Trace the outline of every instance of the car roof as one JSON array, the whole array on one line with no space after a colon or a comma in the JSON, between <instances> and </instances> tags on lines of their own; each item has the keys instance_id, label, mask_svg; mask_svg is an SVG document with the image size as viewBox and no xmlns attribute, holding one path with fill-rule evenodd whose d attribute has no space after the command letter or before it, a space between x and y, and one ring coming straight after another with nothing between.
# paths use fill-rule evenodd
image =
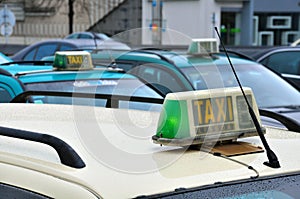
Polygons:
<instances>
[{"instance_id":1,"label":"car roof","mask_svg":"<svg viewBox=\"0 0 300 199\"><path fill-rule=\"evenodd\" d=\"M229 64L227 57L223 54L213 54L212 56L208 56L194 55L178 53L170 51L160 50L134 50L132 51L127 51L121 52L123 51L116 51L109 54L113 59L122 60L132 60L150 62L154 63L169 62L169 64L175 64L178 68L186 67L190 67L194 64L201 65L201 64L206 65L207 63L216 64ZM258 64L254 61L233 56L229 58L233 64ZM92 56L93 58L93 53Z\"/></svg>"},{"instance_id":2,"label":"car roof","mask_svg":"<svg viewBox=\"0 0 300 199\"><path fill-rule=\"evenodd\" d=\"M77 169L62 165L52 150L46 150L44 155L36 154L41 150L34 150L25 155L24 147L26 143L21 144L7 152L2 152L5 145L1 145L0 161L4 164L12 164L24 168L28 168L44 173L53 177L76 183L104 198L129 198L171 192L181 188L187 189L199 186L212 185L219 182L227 182L244 179L253 180L263 176L278 175L286 175L292 172L300 172L300 157L290 152L300 150L300 134L272 128L267 128L266 135L268 142L274 149L281 163L281 168L275 169L266 166L262 163L267 159L265 153L258 153L236 156L229 159L201 151L175 147L170 147L153 144L150 138L155 130L159 115L158 113L132 110L110 109L95 107L91 111L90 107L29 104L7 104L0 107L1 114L0 121L1 126L43 133L58 137L74 148L85 163L86 167ZM241 140L257 145L262 145L259 136L248 138ZM150 125L141 131L140 126L135 124L152 121ZM127 114L131 115L130 119L117 120L113 118ZM145 139L138 139L124 134L124 130L128 133L139 133L135 135ZM258 172L259 176L252 170L247 167L251 166ZM1 142L7 142L7 139L1 139ZM18 157L10 155L18 153ZM89 146L91 139L93 144ZM9 176L14 177L13 172ZM42 115L38 113L48 113Z\"/></svg>"},{"instance_id":3,"label":"car roof","mask_svg":"<svg viewBox=\"0 0 300 199\"><path fill-rule=\"evenodd\" d=\"M95 46L95 42L88 39L84 39L81 41L82 40L70 39L51 39L47 40L39 41L38 42L31 44L34 46L42 44L51 43L60 43L69 44L77 47L88 46Z\"/></svg>"},{"instance_id":4,"label":"car roof","mask_svg":"<svg viewBox=\"0 0 300 199\"><path fill-rule=\"evenodd\" d=\"M93 36L95 33L98 37L99 36L103 37L100 39L104 39L102 38L107 39L112 39L104 33L98 32L84 31L80 31L82 32L74 32L66 36L65 38L67 38L72 35L85 34Z\"/></svg>"},{"instance_id":5,"label":"car roof","mask_svg":"<svg viewBox=\"0 0 300 199\"><path fill-rule=\"evenodd\" d=\"M90 50L98 48L99 49L121 49L128 50L131 48L130 47L123 43L118 42L113 40L109 40L103 41L87 39L51 39L47 40L39 41L28 46L11 56L11 59L15 60L16 58L17 60L21 59L20 57L24 56L28 50L32 49L38 46L45 44L66 44L71 46L76 50Z\"/></svg>"}]
</instances>

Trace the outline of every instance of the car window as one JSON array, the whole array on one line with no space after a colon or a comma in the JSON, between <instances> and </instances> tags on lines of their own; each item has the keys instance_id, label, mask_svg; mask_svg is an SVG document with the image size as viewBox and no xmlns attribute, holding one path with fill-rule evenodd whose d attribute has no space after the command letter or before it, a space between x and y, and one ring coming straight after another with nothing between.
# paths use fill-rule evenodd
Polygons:
<instances>
[{"instance_id":1,"label":"car window","mask_svg":"<svg viewBox=\"0 0 300 199\"><path fill-rule=\"evenodd\" d=\"M42 199L51 198L46 196L35 193L29 190L28 190L14 186L6 184L0 183L0 188L1 198L23 198L38 199Z\"/></svg>"},{"instance_id":2,"label":"car window","mask_svg":"<svg viewBox=\"0 0 300 199\"><path fill-rule=\"evenodd\" d=\"M172 92L178 92L183 90L184 89L181 83L182 83L174 73L170 70L165 67L159 65L147 63L142 65L138 66L131 71L132 72L139 77L152 84L156 86L160 90L167 92L165 93Z\"/></svg>"},{"instance_id":3,"label":"car window","mask_svg":"<svg viewBox=\"0 0 300 199\"><path fill-rule=\"evenodd\" d=\"M81 39L92 39L94 38L90 35L86 34L80 34L78 38Z\"/></svg>"},{"instance_id":4,"label":"car window","mask_svg":"<svg viewBox=\"0 0 300 199\"><path fill-rule=\"evenodd\" d=\"M98 39L105 40L111 40L111 38L104 34L100 33L96 33Z\"/></svg>"},{"instance_id":5,"label":"car window","mask_svg":"<svg viewBox=\"0 0 300 199\"><path fill-rule=\"evenodd\" d=\"M238 76L243 87L244 86L249 87L253 90L257 103L260 108L267 107L275 107L282 106L299 105L300 94L299 91L277 75L266 68L256 64L234 64ZM225 87L234 87L239 86L230 68L230 66L226 65L218 65L219 74L220 74L223 82L219 83L215 81L216 77L215 70L209 65L201 65L196 67L197 73L195 73L195 67L190 67L182 68L182 70L188 77L190 79L197 89L207 89Z\"/></svg>"},{"instance_id":6,"label":"car window","mask_svg":"<svg viewBox=\"0 0 300 199\"><path fill-rule=\"evenodd\" d=\"M66 39L77 39L78 37L78 33L74 33L72 34L67 36Z\"/></svg>"},{"instance_id":7,"label":"car window","mask_svg":"<svg viewBox=\"0 0 300 199\"><path fill-rule=\"evenodd\" d=\"M300 74L300 52L298 52L294 51L294 52L289 51L287 52L281 52L275 53L271 55L263 61L263 63L272 69L279 73L294 74Z\"/></svg>"},{"instance_id":8,"label":"car window","mask_svg":"<svg viewBox=\"0 0 300 199\"><path fill-rule=\"evenodd\" d=\"M34 57L37 50L37 48L35 48L33 49L27 53L24 57L25 62L26 61L29 61L34 60Z\"/></svg>"},{"instance_id":9,"label":"car window","mask_svg":"<svg viewBox=\"0 0 300 199\"><path fill-rule=\"evenodd\" d=\"M74 47L70 45L62 44L60 47L60 51L64 51L73 50L74 48Z\"/></svg>"},{"instance_id":10,"label":"car window","mask_svg":"<svg viewBox=\"0 0 300 199\"><path fill-rule=\"evenodd\" d=\"M38 49L35 57L34 60L40 60L44 57L53 55L57 49L57 44L47 44L40 46Z\"/></svg>"}]
</instances>

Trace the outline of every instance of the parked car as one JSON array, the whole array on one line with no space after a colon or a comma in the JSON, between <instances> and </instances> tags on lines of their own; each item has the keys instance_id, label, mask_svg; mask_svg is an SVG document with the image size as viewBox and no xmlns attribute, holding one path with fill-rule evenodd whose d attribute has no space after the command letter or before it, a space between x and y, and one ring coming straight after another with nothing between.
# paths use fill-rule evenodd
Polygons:
<instances>
[{"instance_id":1,"label":"parked car","mask_svg":"<svg viewBox=\"0 0 300 199\"><path fill-rule=\"evenodd\" d=\"M56 39L54 40L48 40L37 42L33 44L26 47L12 56L11 57L12 60L17 61L26 60L24 61L40 60L48 56L54 55L56 51L79 50L89 50L97 48L100 49L115 49L128 50L131 48L130 47L122 43L116 42L112 40L98 41L99 40L96 41L88 39L80 39L82 40L74 39Z\"/></svg>"},{"instance_id":2,"label":"parked car","mask_svg":"<svg viewBox=\"0 0 300 199\"><path fill-rule=\"evenodd\" d=\"M119 51L98 51L92 54L94 65L101 68L111 68L115 70L121 70L136 77L153 90L158 93L163 99L169 92L177 92L217 88L221 88L237 86L237 82L225 56L217 53L213 53L209 56L197 55L193 54L181 55L173 52L161 50L145 50ZM241 80L242 85L252 88L256 98L261 114L262 120L264 125L269 125L300 132L299 116L300 114L299 104L300 94L298 90L279 76L258 63L240 58L230 57L233 63Z\"/></svg>"},{"instance_id":3,"label":"parked car","mask_svg":"<svg viewBox=\"0 0 300 199\"><path fill-rule=\"evenodd\" d=\"M300 88L300 48L298 47L284 46L280 47L275 47L259 51L251 57L256 61L260 63L274 71L275 71L292 82Z\"/></svg>"},{"instance_id":4,"label":"parked car","mask_svg":"<svg viewBox=\"0 0 300 199\"><path fill-rule=\"evenodd\" d=\"M96 39L105 41L106 40L112 40L112 38L111 38L105 34L103 33L87 32L77 32L73 33L69 35L68 35L63 39Z\"/></svg>"},{"instance_id":5,"label":"parked car","mask_svg":"<svg viewBox=\"0 0 300 199\"><path fill-rule=\"evenodd\" d=\"M226 56L217 52L213 52L201 54L197 53L180 54L168 51L156 49L144 49L130 51L126 53L122 52L111 52L106 55L102 50L97 54L92 54L93 60L97 63L109 64L114 67L121 68L127 72L152 83L152 86L164 91L166 94L172 92L179 92L189 90L199 90L226 87L238 86L237 81L234 76ZM284 126L289 129L300 132L300 94L298 89L289 83L277 74L256 62L232 56L230 59L234 66L243 86L252 88L256 98L262 116L269 117L262 120L264 124L280 127Z\"/></svg>"},{"instance_id":6,"label":"parked car","mask_svg":"<svg viewBox=\"0 0 300 199\"><path fill-rule=\"evenodd\" d=\"M155 99L162 102L163 98L160 94L132 75L123 73L118 70L110 69L108 70L104 68L100 69L95 69L91 62L90 53L85 51L64 51L62 52L57 52L55 58L53 65L47 65L48 61L45 66L37 65L22 65L13 63L12 66L8 63L4 65L0 66L0 98L2 103L15 102L19 102L23 100L23 102L44 103L67 104L77 104L93 106L122 107L140 109L146 109L151 107L151 100L144 99L144 103L140 100L127 103L129 97L137 98L142 97L146 98L148 97L155 101ZM149 106L144 104L148 102ZM95 97L95 99L88 99ZM38 62L40 65L42 62ZM114 96L112 100L112 95Z\"/></svg>"}]
</instances>

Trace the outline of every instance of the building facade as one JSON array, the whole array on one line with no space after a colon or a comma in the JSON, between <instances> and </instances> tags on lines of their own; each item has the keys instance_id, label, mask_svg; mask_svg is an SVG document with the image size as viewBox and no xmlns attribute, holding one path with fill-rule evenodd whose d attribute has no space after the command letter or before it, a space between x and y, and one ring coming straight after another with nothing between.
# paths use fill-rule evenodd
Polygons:
<instances>
[{"instance_id":1,"label":"building facade","mask_svg":"<svg viewBox=\"0 0 300 199\"><path fill-rule=\"evenodd\" d=\"M190 38L205 38L216 37L214 27L218 28L222 36L223 41L228 45L234 45L247 46L252 45L256 46L265 45L287 45L300 37L300 1L296 0L92 0L88 1L84 0L72 0L74 13L73 24L73 31L91 31L102 32L111 36L128 31L127 39L141 43L149 41L149 37L151 37L159 31L159 37L163 38L172 32L176 32ZM41 0L37 1L21 0L3 0L0 4L0 9L7 5L9 9L15 13L16 19L16 23L9 38L5 40L4 36L0 37L0 42L3 43L7 41L10 43L29 44L38 40L53 38L62 38L69 33L69 4L71 0ZM158 16L160 21L158 29L154 28L154 17L156 21ZM176 44L185 44L184 39L178 39ZM160 6L161 11L157 15L156 6Z\"/></svg>"}]
</instances>

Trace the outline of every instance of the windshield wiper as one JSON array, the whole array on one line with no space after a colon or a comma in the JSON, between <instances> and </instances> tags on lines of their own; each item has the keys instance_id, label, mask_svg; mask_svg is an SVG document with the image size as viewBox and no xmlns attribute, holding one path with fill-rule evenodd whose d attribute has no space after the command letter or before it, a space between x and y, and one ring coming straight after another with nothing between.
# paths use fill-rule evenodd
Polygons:
<instances>
[{"instance_id":1,"label":"windshield wiper","mask_svg":"<svg viewBox=\"0 0 300 199\"><path fill-rule=\"evenodd\" d=\"M259 114L262 116L268 117L276 120L283 124L286 128L290 131L300 132L300 125L297 121L285 116L281 114L276 112L263 109L259 109Z\"/></svg>"}]
</instances>

